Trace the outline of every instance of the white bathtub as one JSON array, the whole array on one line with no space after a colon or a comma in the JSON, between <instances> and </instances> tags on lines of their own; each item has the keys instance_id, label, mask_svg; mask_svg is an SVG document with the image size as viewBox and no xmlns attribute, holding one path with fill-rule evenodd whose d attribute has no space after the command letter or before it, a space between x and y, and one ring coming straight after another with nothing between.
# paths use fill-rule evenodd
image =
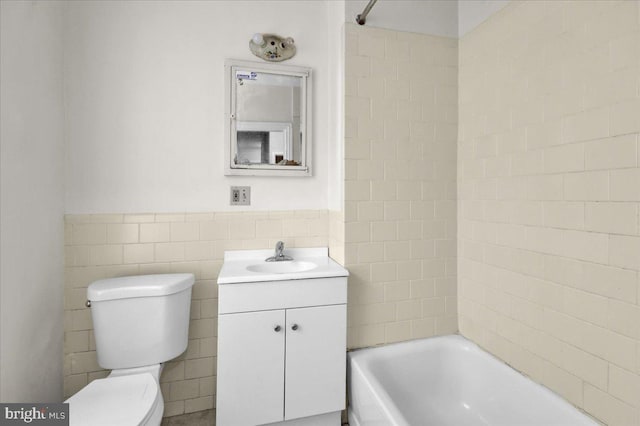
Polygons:
<instances>
[{"instance_id":1,"label":"white bathtub","mask_svg":"<svg viewBox=\"0 0 640 426\"><path fill-rule=\"evenodd\" d=\"M451 335L407 342L381 347L354 351L349 353L349 426L461 426L465 425L536 426L560 426L597 425L597 423L551 391L535 383L481 349L477 345L458 335Z\"/></svg>"}]
</instances>

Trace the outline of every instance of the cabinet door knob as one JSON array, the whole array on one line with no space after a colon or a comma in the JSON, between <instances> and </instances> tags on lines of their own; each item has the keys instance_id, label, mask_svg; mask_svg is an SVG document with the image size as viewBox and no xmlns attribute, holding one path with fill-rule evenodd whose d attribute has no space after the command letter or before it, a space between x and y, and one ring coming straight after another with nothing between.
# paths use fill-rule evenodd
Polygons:
<instances>
[{"instance_id":1,"label":"cabinet door knob","mask_svg":"<svg viewBox=\"0 0 640 426\"><path fill-rule=\"evenodd\" d=\"M276 325L274 328L275 333L276 332L279 332L281 330L281 326L280 325Z\"/></svg>"},{"instance_id":2,"label":"cabinet door knob","mask_svg":"<svg viewBox=\"0 0 640 426\"><path fill-rule=\"evenodd\" d=\"M295 331L296 330L297 330L299 326L297 324L293 324L291 327L291 329Z\"/></svg>"}]
</instances>

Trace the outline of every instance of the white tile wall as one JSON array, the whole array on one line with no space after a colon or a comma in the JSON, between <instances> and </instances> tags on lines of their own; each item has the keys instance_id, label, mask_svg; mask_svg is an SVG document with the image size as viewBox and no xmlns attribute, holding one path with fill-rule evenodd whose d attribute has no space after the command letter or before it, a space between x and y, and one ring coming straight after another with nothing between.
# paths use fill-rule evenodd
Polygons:
<instances>
[{"instance_id":1,"label":"white tile wall","mask_svg":"<svg viewBox=\"0 0 640 426\"><path fill-rule=\"evenodd\" d=\"M638 135L640 128L640 14L638 1L518 1L511 4L460 40L460 113L458 148L459 322L462 333L608 425L640 425L640 153Z\"/></svg>"},{"instance_id":2,"label":"white tile wall","mask_svg":"<svg viewBox=\"0 0 640 426\"><path fill-rule=\"evenodd\" d=\"M285 211L287 212L241 213L156 214L67 215L65 229L66 271L65 284L65 338L64 393L67 398L95 379L108 375L97 363L90 310L85 308L86 288L93 280L110 277L158 273L193 272L196 277L192 298L188 348L184 354L166 364L161 379L161 386L165 402L165 417L213 408L215 400L216 357L217 347L217 277L225 250L273 248L278 240L283 240L287 247L319 247L328 245L329 219L328 211Z\"/></svg>"},{"instance_id":3,"label":"white tile wall","mask_svg":"<svg viewBox=\"0 0 640 426\"><path fill-rule=\"evenodd\" d=\"M353 348L457 332L457 319L455 267L456 248L456 186L457 82L457 40L346 24L345 113L345 194L344 229L344 261L351 274L349 282L349 346Z\"/></svg>"}]
</instances>

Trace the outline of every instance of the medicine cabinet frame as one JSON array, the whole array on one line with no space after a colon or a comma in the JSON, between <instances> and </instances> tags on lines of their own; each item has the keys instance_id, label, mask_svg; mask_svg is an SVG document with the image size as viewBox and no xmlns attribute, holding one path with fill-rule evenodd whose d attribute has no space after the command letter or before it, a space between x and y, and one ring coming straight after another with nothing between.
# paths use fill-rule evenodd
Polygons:
<instances>
[{"instance_id":1,"label":"medicine cabinet frame","mask_svg":"<svg viewBox=\"0 0 640 426\"><path fill-rule=\"evenodd\" d=\"M312 176L312 103L312 72L311 68L231 59L225 59L225 152L224 165L225 175L278 176ZM257 130L261 125L265 125L264 131L274 131L282 129L284 136L290 138L292 134L290 123L274 122L258 122L238 121L236 114L237 89L236 76L237 71L249 71L301 78L300 93L300 165L254 164L237 164L238 145L237 134L238 130Z\"/></svg>"}]
</instances>

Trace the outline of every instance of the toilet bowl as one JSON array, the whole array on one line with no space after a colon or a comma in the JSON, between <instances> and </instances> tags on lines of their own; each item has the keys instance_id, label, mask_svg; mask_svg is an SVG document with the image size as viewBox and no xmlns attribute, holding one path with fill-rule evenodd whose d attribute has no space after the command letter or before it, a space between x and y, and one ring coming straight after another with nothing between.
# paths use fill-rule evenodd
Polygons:
<instances>
[{"instance_id":1,"label":"toilet bowl","mask_svg":"<svg viewBox=\"0 0 640 426\"><path fill-rule=\"evenodd\" d=\"M66 401L70 404L70 425L119 426L157 425L161 423L164 406L162 395L158 384L150 373L146 373L111 377L95 380Z\"/></svg>"},{"instance_id":2,"label":"toilet bowl","mask_svg":"<svg viewBox=\"0 0 640 426\"><path fill-rule=\"evenodd\" d=\"M162 419L164 404L159 382L163 363L181 354L187 348L191 291L194 280L193 274L165 274L107 279L94 282L87 288L88 304L91 308L98 361L101 367L112 370L108 377L94 380L67 400L71 426L159 426Z\"/></svg>"}]
</instances>

